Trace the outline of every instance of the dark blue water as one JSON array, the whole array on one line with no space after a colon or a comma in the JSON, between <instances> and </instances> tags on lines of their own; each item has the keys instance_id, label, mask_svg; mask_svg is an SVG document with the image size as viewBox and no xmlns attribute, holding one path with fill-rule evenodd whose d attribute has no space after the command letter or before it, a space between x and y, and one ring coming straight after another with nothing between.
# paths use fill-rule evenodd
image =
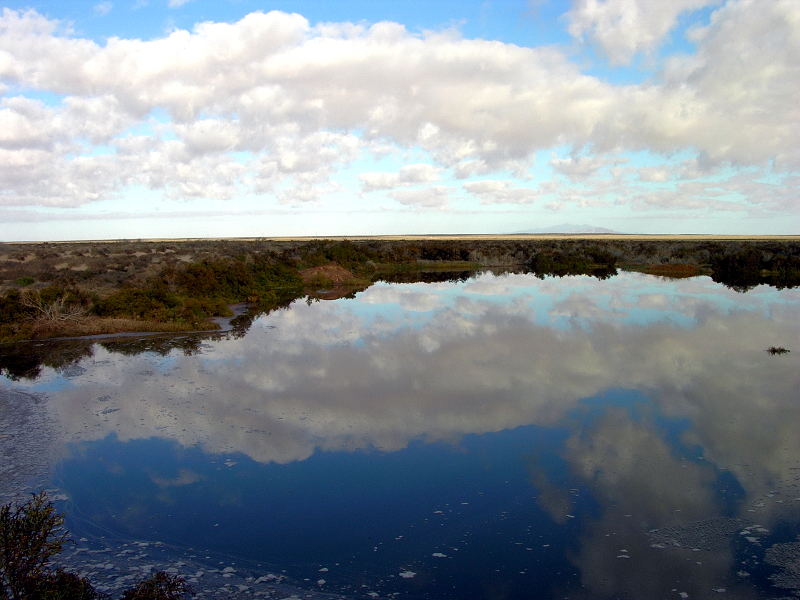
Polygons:
<instances>
[{"instance_id":1,"label":"dark blue water","mask_svg":"<svg viewBox=\"0 0 800 600\"><path fill-rule=\"evenodd\" d=\"M484 597L484 589L502 587L515 596L534 590L547 591L578 574L565 558L565 552L576 547L581 519L595 508L588 493L574 505L575 520L559 527L536 503L537 488L530 479L531 461L564 478L563 466L554 454L564 440L566 431L529 426L481 436L469 435L453 444L413 442L403 450L387 453L371 449L349 453L319 452L304 461L287 465L261 464L241 454L213 455L158 439L121 442L113 435L97 442L77 444L69 450L78 457L63 461L58 470L59 483L70 498L68 527L77 534L117 536L133 539L184 544L201 551L220 552L291 571L293 578L313 577L325 566L330 588L365 582L383 593L401 591L434 598L452 593L460 597ZM399 572L415 572L414 578L398 577Z\"/></svg>"}]
</instances>

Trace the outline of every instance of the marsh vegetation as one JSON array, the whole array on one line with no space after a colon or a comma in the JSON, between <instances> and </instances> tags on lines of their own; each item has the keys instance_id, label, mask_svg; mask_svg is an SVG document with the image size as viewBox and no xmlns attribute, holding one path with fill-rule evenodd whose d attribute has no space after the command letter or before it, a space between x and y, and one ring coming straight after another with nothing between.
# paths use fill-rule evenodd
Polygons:
<instances>
[{"instance_id":1,"label":"marsh vegetation","mask_svg":"<svg viewBox=\"0 0 800 600\"><path fill-rule=\"evenodd\" d=\"M619 269L634 270L662 277L679 278L704 274L740 292L764 283L778 288L800 285L800 241L697 241L594 238L569 239L471 239L391 240L376 239L287 241L265 240L203 240L164 242L133 241L76 243L0 244L0 342L124 332L176 332L215 329L209 318L231 316L227 305L244 302L258 308L261 314L285 306L299 297L333 299L348 296L378 281L406 282L444 280L465 277L479 269L494 268L531 272L539 276L588 275L602 279L616 275Z\"/></svg>"}]
</instances>

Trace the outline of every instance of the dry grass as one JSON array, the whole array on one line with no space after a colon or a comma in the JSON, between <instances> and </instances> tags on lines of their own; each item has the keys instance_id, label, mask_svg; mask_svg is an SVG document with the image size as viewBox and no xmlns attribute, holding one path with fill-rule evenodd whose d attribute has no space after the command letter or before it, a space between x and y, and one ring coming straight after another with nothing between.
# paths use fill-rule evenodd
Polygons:
<instances>
[{"instance_id":1,"label":"dry grass","mask_svg":"<svg viewBox=\"0 0 800 600\"><path fill-rule=\"evenodd\" d=\"M308 284L316 277L329 279L333 284L340 285L352 280L354 276L352 272L338 265L330 264L301 270L299 274L302 278L304 283Z\"/></svg>"},{"instance_id":2,"label":"dry grass","mask_svg":"<svg viewBox=\"0 0 800 600\"><path fill-rule=\"evenodd\" d=\"M102 318L101 317L87 317L76 323L67 323L52 325L35 330L34 334L35 339L41 339L59 337L74 337L128 333L170 333L199 331L187 323L162 322L119 318ZM211 322L204 322L201 331L220 329L218 325Z\"/></svg>"}]
</instances>

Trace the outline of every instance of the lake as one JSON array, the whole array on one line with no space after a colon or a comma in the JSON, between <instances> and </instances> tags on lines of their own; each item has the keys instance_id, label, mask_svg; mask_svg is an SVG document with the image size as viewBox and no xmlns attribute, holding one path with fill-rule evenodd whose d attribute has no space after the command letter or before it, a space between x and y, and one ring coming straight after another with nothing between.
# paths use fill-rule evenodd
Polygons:
<instances>
[{"instance_id":1,"label":"lake","mask_svg":"<svg viewBox=\"0 0 800 600\"><path fill-rule=\"evenodd\" d=\"M800 290L759 286L742 294L703 277L669 280L629 272L603 280L583 276L558 278L484 272L464 281L401 284L379 283L349 299L300 302L256 319L246 333L88 344L64 365L38 367L31 375L0 378L0 492L6 497L44 486L65 516L75 542L62 558L112 594L154 569L168 569L189 579L199 597L500 598L770 598L795 596L800 584ZM790 353L772 355L769 347L786 347Z\"/></svg>"}]
</instances>

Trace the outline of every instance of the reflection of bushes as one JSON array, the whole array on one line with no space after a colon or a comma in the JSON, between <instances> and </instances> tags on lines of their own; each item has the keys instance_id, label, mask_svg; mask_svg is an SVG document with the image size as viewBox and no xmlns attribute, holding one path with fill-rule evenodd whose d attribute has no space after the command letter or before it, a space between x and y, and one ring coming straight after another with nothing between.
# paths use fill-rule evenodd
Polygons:
<instances>
[{"instance_id":1,"label":"reflection of bushes","mask_svg":"<svg viewBox=\"0 0 800 600\"><path fill-rule=\"evenodd\" d=\"M60 569L52 570L49 561L62 551L67 539L67 533L63 530L64 518L58 514L44 492L39 492L26 503L14 505L10 503L0 507L0 600L90 600L109 597L96 591L88 579ZM162 572L157 572L150 578L123 593L122 600L178 600L191 590L181 576L170 576Z\"/></svg>"},{"instance_id":2,"label":"reflection of bushes","mask_svg":"<svg viewBox=\"0 0 800 600\"><path fill-rule=\"evenodd\" d=\"M539 277L543 277L547 275L563 276L570 275L593 275L599 278L604 279L617 274L616 267L617 258L606 250L598 247L591 247L587 249L573 249L567 250L557 249L537 253L530 260L528 264L532 271Z\"/></svg>"},{"instance_id":3,"label":"reflection of bushes","mask_svg":"<svg viewBox=\"0 0 800 600\"><path fill-rule=\"evenodd\" d=\"M695 265L677 264L666 264L664 265L657 265L640 267L631 270L637 271L648 274L671 279L677 279L695 277L702 273L701 268Z\"/></svg>"},{"instance_id":4,"label":"reflection of bushes","mask_svg":"<svg viewBox=\"0 0 800 600\"><path fill-rule=\"evenodd\" d=\"M379 279L388 283L442 283L446 282L455 283L462 283L475 275L476 271L454 270L439 270L435 271L425 270L405 270L381 274Z\"/></svg>"},{"instance_id":5,"label":"reflection of bushes","mask_svg":"<svg viewBox=\"0 0 800 600\"><path fill-rule=\"evenodd\" d=\"M790 252L776 244L761 248L751 246L743 247L713 256L711 260L712 276L713 280L739 291L745 291L763 283L780 289L800 286L800 251Z\"/></svg>"},{"instance_id":6,"label":"reflection of bushes","mask_svg":"<svg viewBox=\"0 0 800 600\"><path fill-rule=\"evenodd\" d=\"M61 369L93 355L92 344L86 340L73 339L47 342L43 344L12 344L5 346L0 354L0 374L12 380L28 379L33 380L39 376L43 365L55 369Z\"/></svg>"}]
</instances>

